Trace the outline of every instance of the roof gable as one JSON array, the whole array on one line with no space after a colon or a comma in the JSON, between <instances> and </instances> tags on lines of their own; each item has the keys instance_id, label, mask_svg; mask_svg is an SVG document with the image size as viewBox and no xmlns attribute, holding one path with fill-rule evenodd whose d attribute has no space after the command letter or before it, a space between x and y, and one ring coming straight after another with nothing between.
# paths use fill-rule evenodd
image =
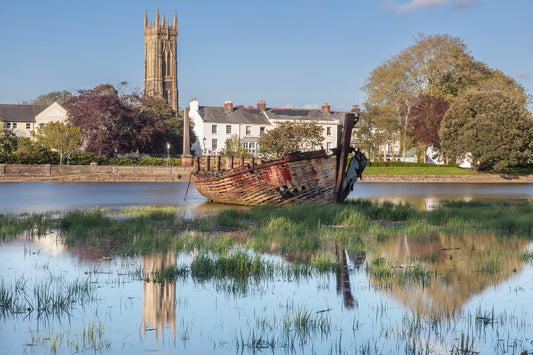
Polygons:
<instances>
[{"instance_id":1,"label":"roof gable","mask_svg":"<svg viewBox=\"0 0 533 355\"><path fill-rule=\"evenodd\" d=\"M67 110L61 106L61 105L56 102L54 102L54 103L47 107L35 117L35 121L37 122L43 120L63 121L66 120L67 112Z\"/></svg>"}]
</instances>

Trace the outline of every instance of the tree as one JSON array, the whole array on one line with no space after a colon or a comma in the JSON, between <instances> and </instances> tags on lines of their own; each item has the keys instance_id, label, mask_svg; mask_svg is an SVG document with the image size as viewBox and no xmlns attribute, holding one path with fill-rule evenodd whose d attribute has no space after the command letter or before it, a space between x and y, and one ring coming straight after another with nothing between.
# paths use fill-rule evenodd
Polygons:
<instances>
[{"instance_id":1,"label":"tree","mask_svg":"<svg viewBox=\"0 0 533 355\"><path fill-rule=\"evenodd\" d=\"M298 121L287 121L276 124L276 127L261 135L259 139L259 152L261 156L268 157L276 156L281 157L287 154L302 151L311 150L319 146L323 142L322 129L315 121L308 122Z\"/></svg>"},{"instance_id":2,"label":"tree","mask_svg":"<svg viewBox=\"0 0 533 355\"><path fill-rule=\"evenodd\" d=\"M48 106L56 102L61 105L68 101L72 98L72 93L66 90L61 91L54 91L47 94L40 95L35 99L29 102L28 104L39 105L44 105ZM22 102L25 104L28 102Z\"/></svg>"},{"instance_id":3,"label":"tree","mask_svg":"<svg viewBox=\"0 0 533 355\"><path fill-rule=\"evenodd\" d=\"M6 157L14 153L17 149L18 142L16 134L9 130L1 127L0 132L0 157Z\"/></svg>"},{"instance_id":4,"label":"tree","mask_svg":"<svg viewBox=\"0 0 533 355\"><path fill-rule=\"evenodd\" d=\"M239 136L235 134L228 138L225 142L225 147L222 153L223 155L234 156L250 156L250 153L248 149L244 146L243 141L238 137Z\"/></svg>"},{"instance_id":5,"label":"tree","mask_svg":"<svg viewBox=\"0 0 533 355\"><path fill-rule=\"evenodd\" d=\"M359 138L369 144L369 159L372 159L371 154L373 151L373 156L377 156L379 154L378 149L385 145L392 145L398 141L399 122L393 110L386 107L368 105L366 107L366 111L361 114L362 121L366 121L367 125L356 128L355 133ZM387 152L384 150L382 153L386 156Z\"/></svg>"},{"instance_id":6,"label":"tree","mask_svg":"<svg viewBox=\"0 0 533 355\"><path fill-rule=\"evenodd\" d=\"M107 84L98 86L92 90L82 90L65 105L69 113L68 120L76 127L80 128L83 136L82 141L85 146L85 150L101 156L115 156L119 153L126 153L134 151L152 153L157 149L161 150L163 139L166 133L166 124L155 116L149 105L145 106L140 95L134 93L120 96L113 86Z\"/></svg>"},{"instance_id":7,"label":"tree","mask_svg":"<svg viewBox=\"0 0 533 355\"><path fill-rule=\"evenodd\" d=\"M166 103L165 99L161 97L142 96L142 106L143 110L141 118L146 121L156 125L154 133L158 136L152 136L151 143L149 148L151 153L165 153L167 148L165 144L169 143L171 152L175 153L182 152L183 122L182 116L177 116L171 106ZM146 149L141 146L141 150Z\"/></svg>"},{"instance_id":8,"label":"tree","mask_svg":"<svg viewBox=\"0 0 533 355\"><path fill-rule=\"evenodd\" d=\"M82 134L80 129L77 128L68 123L64 124L60 122L51 122L39 128L34 135L38 142L50 150L55 150L59 153L60 161L60 165L62 165L64 154L71 152L78 147L81 141Z\"/></svg>"},{"instance_id":9,"label":"tree","mask_svg":"<svg viewBox=\"0 0 533 355\"><path fill-rule=\"evenodd\" d=\"M440 143L439 132L442 119L449 107L449 102L443 98L428 96L420 96L417 100L413 108L412 115L413 117L410 122L408 127L409 135L412 137L422 146L424 163L426 163L427 148L430 147L440 149Z\"/></svg>"},{"instance_id":10,"label":"tree","mask_svg":"<svg viewBox=\"0 0 533 355\"><path fill-rule=\"evenodd\" d=\"M444 34L426 36L419 34L415 39L415 44L403 50L373 70L362 89L368 97L365 106L372 105L394 109L396 113L401 126L401 142L404 154L410 148L407 133L416 99L420 96L442 97L452 101L468 88L499 74L482 63L474 60L467 50L466 46L459 38Z\"/></svg>"},{"instance_id":11,"label":"tree","mask_svg":"<svg viewBox=\"0 0 533 355\"><path fill-rule=\"evenodd\" d=\"M501 90L484 90L474 89L465 93L454 103L450 107L443 118L440 132L441 146L445 154L452 159L461 160L469 157L472 161L476 170L500 170L511 167L526 166L531 157L531 144L533 140L533 121L531 113L526 109L526 101L525 97Z\"/></svg>"}]
</instances>

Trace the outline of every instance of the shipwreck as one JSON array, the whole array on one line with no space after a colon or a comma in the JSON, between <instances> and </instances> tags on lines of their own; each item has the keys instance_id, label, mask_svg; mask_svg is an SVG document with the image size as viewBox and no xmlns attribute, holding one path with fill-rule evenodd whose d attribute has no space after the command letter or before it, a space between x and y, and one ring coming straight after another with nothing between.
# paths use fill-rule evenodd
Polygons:
<instances>
[{"instance_id":1,"label":"shipwreck","mask_svg":"<svg viewBox=\"0 0 533 355\"><path fill-rule=\"evenodd\" d=\"M265 162L255 158L250 158L226 156L199 156L194 158L194 171L191 176L198 192L210 201L228 204L247 205L265 205L286 206L305 203L330 204L343 202L352 190L357 179L361 179L363 171L366 166L366 157L362 152L351 147L350 143L352 131L359 118L355 113L346 113L343 128L342 140L333 154L328 154L323 150L304 152L298 152L286 155L280 159Z\"/></svg>"}]
</instances>

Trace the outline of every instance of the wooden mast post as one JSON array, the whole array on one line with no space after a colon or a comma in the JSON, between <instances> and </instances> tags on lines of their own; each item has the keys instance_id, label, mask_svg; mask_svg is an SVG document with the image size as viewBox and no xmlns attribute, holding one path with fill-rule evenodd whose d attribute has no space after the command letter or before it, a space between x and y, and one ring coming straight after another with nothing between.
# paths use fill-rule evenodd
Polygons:
<instances>
[{"instance_id":1,"label":"wooden mast post","mask_svg":"<svg viewBox=\"0 0 533 355\"><path fill-rule=\"evenodd\" d=\"M338 162L336 175L335 196L335 201L338 203L342 202L341 199L341 190L346 168L350 145L352 131L354 127L356 120L356 115L353 113L345 113L345 120L343 130L343 136L342 145L338 151Z\"/></svg>"}]
</instances>

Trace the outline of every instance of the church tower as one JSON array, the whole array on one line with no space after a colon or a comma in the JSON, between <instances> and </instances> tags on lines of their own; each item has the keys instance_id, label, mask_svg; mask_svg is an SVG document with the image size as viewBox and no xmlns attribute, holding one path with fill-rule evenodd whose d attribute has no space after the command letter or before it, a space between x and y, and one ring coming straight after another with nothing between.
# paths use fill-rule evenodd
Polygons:
<instances>
[{"instance_id":1,"label":"church tower","mask_svg":"<svg viewBox=\"0 0 533 355\"><path fill-rule=\"evenodd\" d=\"M173 24L165 19L164 12L161 20L159 13L159 9L157 9L155 22L149 21L145 10L144 27L144 41L145 45L144 60L144 82L143 95L148 96L156 96L163 97L170 106L178 113L177 65L177 14L175 10Z\"/></svg>"}]
</instances>

